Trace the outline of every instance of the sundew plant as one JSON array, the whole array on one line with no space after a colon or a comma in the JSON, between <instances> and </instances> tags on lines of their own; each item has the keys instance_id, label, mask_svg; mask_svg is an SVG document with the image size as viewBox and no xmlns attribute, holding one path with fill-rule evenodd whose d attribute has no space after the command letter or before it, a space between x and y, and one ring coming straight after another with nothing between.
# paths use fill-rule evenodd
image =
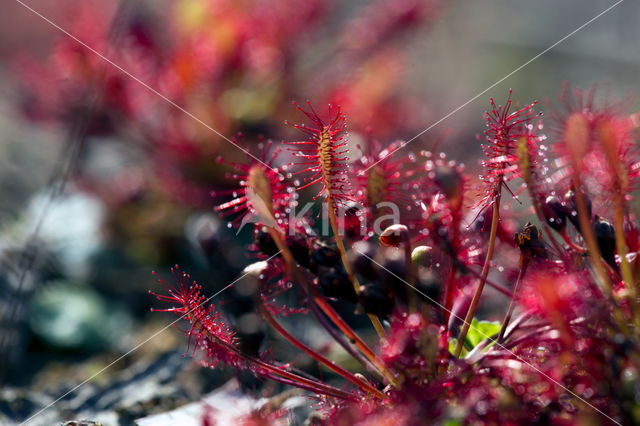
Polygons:
<instances>
[{"instance_id":1,"label":"sundew plant","mask_svg":"<svg viewBox=\"0 0 640 426\"><path fill-rule=\"evenodd\" d=\"M637 423L638 326L638 233L632 194L638 178L637 123L634 116L598 97L597 90L566 89L547 129L537 103L519 105L510 92L502 102L491 99L485 117L483 173L476 183L461 166L440 154L396 152L377 142L357 164L348 164L343 112L336 106L326 107L326 119L311 106L303 111L308 121L294 126L302 132L302 139L284 142L279 153L294 152L270 163L246 163L233 198L217 209L239 213L255 212L253 253L261 259L245 269L246 278L256 282L252 305L276 333L341 379L326 381L297 372L288 359L272 359L268 350L250 355L242 352L235 334L214 306L206 303L200 287L184 272L174 269L176 283L155 296L192 324L185 332L195 350L204 352L204 364L216 369L222 364L308 391L318 403L325 424L415 424L417 418L439 423L526 424ZM350 372L292 334L279 318L290 315L311 315L361 366ZM370 217L383 213L371 200L397 202L400 190L417 214L404 214L379 233L372 232ZM350 302L357 313L368 315L377 339L366 339L349 326L333 306L336 301ZM508 297L501 322L487 322L478 313L487 284ZM291 211L300 207L297 190L313 187L316 202L328 205L328 217L308 215L290 224ZM505 204L526 204L529 221L511 235L503 224L511 219ZM313 228L328 219L332 232L324 235ZM279 297L288 291L296 295L283 306ZM283 164L282 169L271 171L272 164Z\"/></svg>"},{"instance_id":2,"label":"sundew plant","mask_svg":"<svg viewBox=\"0 0 640 426\"><path fill-rule=\"evenodd\" d=\"M555 101L529 99L501 84L531 60L443 118L447 119L472 101L485 102L485 115L445 123L463 134L472 127L477 137L465 141L480 158L444 154L447 134L433 135L428 144L416 139L443 119L412 138L406 136L423 127L428 103L403 85L411 65L405 44L411 31L426 34L447 6L438 0L378 0L364 3L354 16L336 20L337 2L329 0L174 0L165 7L120 2L111 25L102 20L109 3L81 6L67 30L50 21L63 34L45 61L24 54L13 57L11 77L18 87L17 108L22 118L65 136L70 158L54 194L65 194L65 184L99 199L105 211L104 233L112 243L126 245L148 270L157 259L157 284L142 280L145 315L161 321L170 316L184 337L182 350L204 368L232 372L253 396L305 395L308 419L298 419L284 406L266 404L235 420L238 425L281 425L298 421L313 425L640 424L640 240L636 199L640 175L640 114L599 86L582 89L566 84ZM241 271L231 283L193 270L183 263L175 225L194 211L205 212L212 229L199 228L191 234L212 270ZM0 341L0 354L17 352L15 347ZM120 150L131 154L136 160L118 163ZM81 383L40 411L65 400ZM233 310L225 297L235 291ZM6 303L18 316L23 307ZM325 337L321 345L308 335ZM168 274L161 265L175 265ZM216 421L204 416L202 425Z\"/></svg>"}]
</instances>

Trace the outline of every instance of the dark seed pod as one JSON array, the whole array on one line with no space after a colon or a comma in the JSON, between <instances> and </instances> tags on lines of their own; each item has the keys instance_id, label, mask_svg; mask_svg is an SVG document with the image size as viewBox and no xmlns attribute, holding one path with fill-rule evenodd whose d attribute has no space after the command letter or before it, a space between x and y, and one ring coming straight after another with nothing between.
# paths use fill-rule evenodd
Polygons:
<instances>
[{"instance_id":1,"label":"dark seed pod","mask_svg":"<svg viewBox=\"0 0 640 426\"><path fill-rule=\"evenodd\" d=\"M612 224L596 215L593 224L593 228L600 252L603 258L612 268L617 269L617 265L615 259L616 244L615 237L615 231Z\"/></svg>"},{"instance_id":2,"label":"dark seed pod","mask_svg":"<svg viewBox=\"0 0 640 426\"><path fill-rule=\"evenodd\" d=\"M578 231L580 228L578 216L578 206L577 201L576 194L574 190L570 190L565 193L563 202L565 207L567 210L567 217ZM592 205L591 201L587 195L582 193L586 204L588 216L590 220L592 216Z\"/></svg>"},{"instance_id":3,"label":"dark seed pod","mask_svg":"<svg viewBox=\"0 0 640 426\"><path fill-rule=\"evenodd\" d=\"M238 281L229 291L227 299L227 303L225 309L230 316L238 317L244 314L256 311L256 300L259 296L259 291L261 283L259 277L251 273L246 275L244 279Z\"/></svg>"},{"instance_id":4,"label":"dark seed pod","mask_svg":"<svg viewBox=\"0 0 640 426\"><path fill-rule=\"evenodd\" d=\"M220 251L224 243L224 238L221 231L222 228L221 223L215 216L206 215L192 215L188 220L185 227L185 235L188 241L192 244L195 249L199 251L209 260L213 260L213 258L220 255Z\"/></svg>"},{"instance_id":5,"label":"dark seed pod","mask_svg":"<svg viewBox=\"0 0 640 426\"><path fill-rule=\"evenodd\" d=\"M254 229L253 240L256 247L264 254L268 256L272 256L279 252L276 243L269 234L266 227L262 227Z\"/></svg>"},{"instance_id":6,"label":"dark seed pod","mask_svg":"<svg viewBox=\"0 0 640 426\"><path fill-rule=\"evenodd\" d=\"M542 204L541 209L546 222L551 228L560 233L566 228L567 218L567 209L556 196L548 196Z\"/></svg>"},{"instance_id":7,"label":"dark seed pod","mask_svg":"<svg viewBox=\"0 0 640 426\"><path fill-rule=\"evenodd\" d=\"M546 247L540 237L540 230L528 221L524 227L522 232L515 234L515 240L516 244L520 249L523 255L529 258L535 257L542 258L547 258Z\"/></svg>"},{"instance_id":8,"label":"dark seed pod","mask_svg":"<svg viewBox=\"0 0 640 426\"><path fill-rule=\"evenodd\" d=\"M285 241L296 261L301 265L307 268L309 267L309 252L306 241L302 236L296 234L286 236ZM258 229L255 229L253 236L254 245L264 254L268 256L272 256L279 252L277 245L269 233L266 227L262 227Z\"/></svg>"},{"instance_id":9,"label":"dark seed pod","mask_svg":"<svg viewBox=\"0 0 640 426\"><path fill-rule=\"evenodd\" d=\"M290 248L291 252L297 263L306 268L309 268L310 264L310 255L307 243L305 238L297 234L295 235L291 235L286 237L286 245Z\"/></svg>"},{"instance_id":10,"label":"dark seed pod","mask_svg":"<svg viewBox=\"0 0 640 426\"><path fill-rule=\"evenodd\" d=\"M389 247L399 247L403 244L408 240L408 229L405 225L399 224L395 224L388 227L381 233L379 237L379 241L382 246Z\"/></svg>"},{"instance_id":11,"label":"dark seed pod","mask_svg":"<svg viewBox=\"0 0 640 426\"><path fill-rule=\"evenodd\" d=\"M236 329L240 350L247 355L256 356L260 355L260 349L265 338L263 326L264 321L259 315L254 312L238 316Z\"/></svg>"},{"instance_id":12,"label":"dark seed pod","mask_svg":"<svg viewBox=\"0 0 640 426\"><path fill-rule=\"evenodd\" d=\"M338 266L341 262L340 255L334 243L325 240L317 239L312 244L309 255L309 269L316 274L320 266L331 267Z\"/></svg>"},{"instance_id":13,"label":"dark seed pod","mask_svg":"<svg viewBox=\"0 0 640 426\"><path fill-rule=\"evenodd\" d=\"M375 256L375 247L371 243L364 241L359 241L353 245L353 249L349 253L349 261L350 261L354 272L366 281L375 281L377 276L376 270L376 266L371 259Z\"/></svg>"},{"instance_id":14,"label":"dark seed pod","mask_svg":"<svg viewBox=\"0 0 640 426\"><path fill-rule=\"evenodd\" d=\"M387 253L387 257L384 261L383 265L384 267L380 275L382 284L388 289L399 296L404 300L406 300L405 296L411 289L406 284L406 263L399 251L392 251Z\"/></svg>"},{"instance_id":15,"label":"dark seed pod","mask_svg":"<svg viewBox=\"0 0 640 426\"><path fill-rule=\"evenodd\" d=\"M321 266L318 270L318 283L321 291L325 296L342 300L353 302L357 302L357 296L355 290L344 269L340 267L327 267Z\"/></svg>"},{"instance_id":16,"label":"dark seed pod","mask_svg":"<svg viewBox=\"0 0 640 426\"><path fill-rule=\"evenodd\" d=\"M425 268L419 268L419 269L415 286L418 291L418 297L428 303L435 306L440 302L442 287L439 277L431 271Z\"/></svg>"},{"instance_id":17,"label":"dark seed pod","mask_svg":"<svg viewBox=\"0 0 640 426\"><path fill-rule=\"evenodd\" d=\"M342 220L343 220L343 227L346 237L352 239L356 239L362 236L364 232L362 219L359 214L360 210L357 206L353 206L345 210Z\"/></svg>"},{"instance_id":18,"label":"dark seed pod","mask_svg":"<svg viewBox=\"0 0 640 426\"><path fill-rule=\"evenodd\" d=\"M463 179L460 173L454 167L441 165L435 168L435 181L454 209L461 204L463 191Z\"/></svg>"},{"instance_id":19,"label":"dark seed pod","mask_svg":"<svg viewBox=\"0 0 640 426\"><path fill-rule=\"evenodd\" d=\"M392 313L394 306L394 302L393 298L385 288L377 284L370 283L360 287L361 292L358 296L358 299L363 308L366 313L378 316L383 318L388 316Z\"/></svg>"}]
</instances>

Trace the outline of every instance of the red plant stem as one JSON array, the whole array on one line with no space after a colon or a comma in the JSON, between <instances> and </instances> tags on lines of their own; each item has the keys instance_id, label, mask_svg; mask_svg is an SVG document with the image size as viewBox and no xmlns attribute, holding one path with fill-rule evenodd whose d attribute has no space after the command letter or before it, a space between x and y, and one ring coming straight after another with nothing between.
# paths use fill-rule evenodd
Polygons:
<instances>
[{"instance_id":1,"label":"red plant stem","mask_svg":"<svg viewBox=\"0 0 640 426\"><path fill-rule=\"evenodd\" d=\"M519 328L522 330L528 330L527 333L523 334L515 340L510 342L505 343L502 347L506 348L510 348L515 347L529 341L537 341L538 336L546 332L554 330L553 325L546 323L544 324L532 324L528 326ZM584 318L572 319L569 323L569 327L570 327L584 321ZM554 338L549 338L552 340L556 340L560 338L556 337Z\"/></svg>"},{"instance_id":2,"label":"red plant stem","mask_svg":"<svg viewBox=\"0 0 640 426\"><path fill-rule=\"evenodd\" d=\"M574 190L581 233L587 245L587 248L591 256L596 273L601 282L610 295L613 293L610 281L606 269L603 265L604 261L602 258L594 233L588 211L586 201L581 189L581 181L576 171L573 175Z\"/></svg>"},{"instance_id":3,"label":"red plant stem","mask_svg":"<svg viewBox=\"0 0 640 426\"><path fill-rule=\"evenodd\" d=\"M403 243L405 263L405 268L407 276L407 280L411 288L415 288L416 283L417 279L417 267L413 264L411 256L412 252L412 247L410 239L408 232L403 232ZM408 307L410 312L415 312L417 307L417 300L415 292L411 291L408 296Z\"/></svg>"},{"instance_id":4,"label":"red plant stem","mask_svg":"<svg viewBox=\"0 0 640 426\"><path fill-rule=\"evenodd\" d=\"M588 253L588 249L585 248L577 244L568 236L565 229L561 234L563 240L569 247L570 248L578 253L582 254L584 253Z\"/></svg>"},{"instance_id":5,"label":"red plant stem","mask_svg":"<svg viewBox=\"0 0 640 426\"><path fill-rule=\"evenodd\" d=\"M306 279L298 267L290 251L289 247L285 244L280 235L275 229L269 228L269 233L275 241L285 260L290 276L295 277L307 293L325 314L341 331L346 337L350 339L353 343L371 362L380 372L387 381L392 385L397 386L394 376L385 366L383 363L360 337L350 327L331 306L326 300Z\"/></svg>"},{"instance_id":6,"label":"red plant stem","mask_svg":"<svg viewBox=\"0 0 640 426\"><path fill-rule=\"evenodd\" d=\"M451 266L451 270L447 284L445 288L444 303L444 323L446 328L448 325L449 317L452 310L454 291L455 293L455 282L457 269L456 268L456 262L454 261Z\"/></svg>"},{"instance_id":7,"label":"red plant stem","mask_svg":"<svg viewBox=\"0 0 640 426\"><path fill-rule=\"evenodd\" d=\"M586 255L590 253L588 249L577 244L571 239L569 235L568 236L565 229L561 234L564 242L573 250L580 254ZM603 265L609 275L614 277L617 279L621 279L620 274L607 263L604 261Z\"/></svg>"},{"instance_id":8,"label":"red plant stem","mask_svg":"<svg viewBox=\"0 0 640 426\"><path fill-rule=\"evenodd\" d=\"M327 195L326 197L328 214L331 227L334 235L334 239L346 273L350 281L353 285L355 293L359 295L361 291L360 289L360 285L351 267L341 235L339 227L337 223L335 204L327 185ZM367 314L379 337L384 338L385 336L384 329L381 322L377 316L371 314Z\"/></svg>"},{"instance_id":9,"label":"red plant stem","mask_svg":"<svg viewBox=\"0 0 640 426\"><path fill-rule=\"evenodd\" d=\"M610 279L605 266L606 262L602 258L594 233L589 215L585 198L581 190L581 181L577 172L573 172L573 184L575 188L575 193L579 222L581 233L585 241L597 275L606 293L606 295L613 303L612 315L618 326L623 332L627 333L628 329L624 315L615 303L615 297Z\"/></svg>"},{"instance_id":10,"label":"red plant stem","mask_svg":"<svg viewBox=\"0 0 640 426\"><path fill-rule=\"evenodd\" d=\"M559 255L563 253L563 251L554 237L550 227L545 218L540 205L540 201L538 197L534 193L532 189L534 184L528 179L526 179L526 185L530 200L531 200L534 211L542 227L543 231Z\"/></svg>"},{"instance_id":11,"label":"red plant stem","mask_svg":"<svg viewBox=\"0 0 640 426\"><path fill-rule=\"evenodd\" d=\"M321 295L314 288L310 287L311 293L314 300L320 308L345 335L346 337L350 339L359 350L372 362L375 367L379 369L390 384L397 386L397 383L392 373L388 370L384 364L367 345L350 327Z\"/></svg>"},{"instance_id":12,"label":"red plant stem","mask_svg":"<svg viewBox=\"0 0 640 426\"><path fill-rule=\"evenodd\" d=\"M444 299L444 321L445 327L448 327L449 318L453 305L453 298L455 290L455 281L459 264L457 257L457 252L459 245L459 233L461 213L460 205L453 210L452 223L452 228L451 249L446 251L451 254L452 263L451 269L445 290Z\"/></svg>"},{"instance_id":13,"label":"red plant stem","mask_svg":"<svg viewBox=\"0 0 640 426\"><path fill-rule=\"evenodd\" d=\"M361 379L315 351L303 343L282 326L271 314L262 301L259 301L259 307L261 314L273 328L295 347L301 350L318 362L322 364L344 378L357 386L363 391L373 395L384 400L388 397L369 383Z\"/></svg>"},{"instance_id":14,"label":"red plant stem","mask_svg":"<svg viewBox=\"0 0 640 426\"><path fill-rule=\"evenodd\" d=\"M511 326L511 329L506 331L503 339L508 339L516 330L520 330L530 328L533 326L524 324L531 319L531 314L525 312L519 316L514 320L510 322ZM537 327L534 323L533 328Z\"/></svg>"},{"instance_id":15,"label":"red plant stem","mask_svg":"<svg viewBox=\"0 0 640 426\"><path fill-rule=\"evenodd\" d=\"M218 338L215 334L211 333L201 322L201 316L195 316L187 311L186 319L192 324L192 329L188 332L189 336L195 328L199 329L199 332L204 334L213 341L246 362L257 366L261 369L288 380L294 385L314 392L350 400L358 400L355 396L342 390L326 384L300 376L243 353L235 346ZM278 380L268 374L264 376ZM175 310L177 313L182 311Z\"/></svg>"},{"instance_id":16,"label":"red plant stem","mask_svg":"<svg viewBox=\"0 0 640 426\"><path fill-rule=\"evenodd\" d=\"M313 386L307 385L272 374L268 373L263 373L261 377L290 386L295 387L312 392L318 394L318 393L334 397L351 401L357 401L358 399L352 395L348 394L348 396L333 394L326 392L320 392Z\"/></svg>"},{"instance_id":17,"label":"red plant stem","mask_svg":"<svg viewBox=\"0 0 640 426\"><path fill-rule=\"evenodd\" d=\"M485 279L486 284L507 297L511 298L513 297L513 293L508 289L488 279ZM474 270L470 268L466 268L464 272L468 272L478 278L481 278L481 273Z\"/></svg>"},{"instance_id":18,"label":"red plant stem","mask_svg":"<svg viewBox=\"0 0 640 426\"><path fill-rule=\"evenodd\" d=\"M619 190L614 196L614 226L617 252L620 259L620 267L623 279L625 282L629 293L629 297L634 317L637 312L637 293L636 284L633 277L631 266L627 258L627 251L628 253L624 232L624 223L625 209L623 196Z\"/></svg>"},{"instance_id":19,"label":"red plant stem","mask_svg":"<svg viewBox=\"0 0 640 426\"><path fill-rule=\"evenodd\" d=\"M558 254L558 257L562 255L563 251L553 234L551 229L544 218L543 217L540 221L540 222L542 226L543 232L551 243Z\"/></svg>"},{"instance_id":20,"label":"red plant stem","mask_svg":"<svg viewBox=\"0 0 640 426\"><path fill-rule=\"evenodd\" d=\"M529 259L525 255L521 254L519 264L519 271L514 288L514 294L510 302L507 313L505 315L497 341L498 343L502 343L505 333L514 311L515 307L515 299L516 295L515 293L525 274L529 263Z\"/></svg>"},{"instance_id":21,"label":"red plant stem","mask_svg":"<svg viewBox=\"0 0 640 426\"><path fill-rule=\"evenodd\" d=\"M358 361L369 371L379 376L382 380L387 381L387 379L381 371L371 363L371 361L365 357L346 340L343 335L339 334L332 324L327 318L325 314L321 311L311 296L307 295L312 313L329 334L342 346L345 351Z\"/></svg>"},{"instance_id":22,"label":"red plant stem","mask_svg":"<svg viewBox=\"0 0 640 426\"><path fill-rule=\"evenodd\" d=\"M306 378L277 367L256 358L249 357L239 352L237 352L240 356L248 362L255 364L259 367L267 371L290 381L292 385L304 388L311 391L350 400L357 400L354 395L329 385L312 380Z\"/></svg>"},{"instance_id":23,"label":"red plant stem","mask_svg":"<svg viewBox=\"0 0 640 426\"><path fill-rule=\"evenodd\" d=\"M474 316L488 276L491 261L494 252L499 220L499 211L501 198L502 182L502 178L497 182L495 197L493 204L492 220L489 240L487 252L481 275L480 281L474 295L459 336L454 354L455 357L459 357L462 351L465 339Z\"/></svg>"}]
</instances>

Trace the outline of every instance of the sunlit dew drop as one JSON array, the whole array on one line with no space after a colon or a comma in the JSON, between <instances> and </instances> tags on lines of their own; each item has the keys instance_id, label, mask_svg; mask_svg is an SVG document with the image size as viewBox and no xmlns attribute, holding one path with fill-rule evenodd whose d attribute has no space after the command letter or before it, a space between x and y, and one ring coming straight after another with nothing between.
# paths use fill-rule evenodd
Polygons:
<instances>
[{"instance_id":1,"label":"sunlit dew drop","mask_svg":"<svg viewBox=\"0 0 640 426\"><path fill-rule=\"evenodd\" d=\"M295 182L293 182L295 186L299 186L300 185L300 181L297 179L295 180L293 181Z\"/></svg>"},{"instance_id":2,"label":"sunlit dew drop","mask_svg":"<svg viewBox=\"0 0 640 426\"><path fill-rule=\"evenodd\" d=\"M374 232L370 231L369 233L368 231L368 236L371 237L372 237L376 234Z\"/></svg>"},{"instance_id":3,"label":"sunlit dew drop","mask_svg":"<svg viewBox=\"0 0 640 426\"><path fill-rule=\"evenodd\" d=\"M436 268L438 268L440 267L440 263L436 263L435 267L436 265Z\"/></svg>"},{"instance_id":4,"label":"sunlit dew drop","mask_svg":"<svg viewBox=\"0 0 640 426\"><path fill-rule=\"evenodd\" d=\"M571 210L571 215L575 217L576 215L577 217L577 211L573 210L572 212Z\"/></svg>"},{"instance_id":5,"label":"sunlit dew drop","mask_svg":"<svg viewBox=\"0 0 640 426\"><path fill-rule=\"evenodd\" d=\"M265 278L264 274L260 274L259 276L259 280L260 278L261 280Z\"/></svg>"},{"instance_id":6,"label":"sunlit dew drop","mask_svg":"<svg viewBox=\"0 0 640 426\"><path fill-rule=\"evenodd\" d=\"M238 196L238 194L235 190L232 194L232 198L233 196L234 198Z\"/></svg>"},{"instance_id":7,"label":"sunlit dew drop","mask_svg":"<svg viewBox=\"0 0 640 426\"><path fill-rule=\"evenodd\" d=\"M227 228L232 228L232 223L228 222L227 223Z\"/></svg>"},{"instance_id":8,"label":"sunlit dew drop","mask_svg":"<svg viewBox=\"0 0 640 426\"><path fill-rule=\"evenodd\" d=\"M497 268L499 272L503 272L504 271L504 267L502 266L500 266Z\"/></svg>"}]
</instances>

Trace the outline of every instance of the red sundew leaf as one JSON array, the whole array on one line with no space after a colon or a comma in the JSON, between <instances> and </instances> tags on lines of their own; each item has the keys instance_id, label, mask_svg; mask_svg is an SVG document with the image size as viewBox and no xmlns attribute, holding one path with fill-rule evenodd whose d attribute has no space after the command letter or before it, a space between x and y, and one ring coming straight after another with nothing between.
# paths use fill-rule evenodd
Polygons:
<instances>
[{"instance_id":1,"label":"red sundew leaf","mask_svg":"<svg viewBox=\"0 0 640 426\"><path fill-rule=\"evenodd\" d=\"M264 145L260 145L261 151L258 160L251 158L248 163L238 163L226 161L221 158L217 161L233 167L235 173L228 178L237 181L238 189L213 192L213 195L232 195L233 199L215 207L215 211L220 213L224 216L235 216L231 223L241 226L248 222L273 227L284 227L286 217L286 210L289 206L292 197L292 193L287 186L279 170L275 165L275 160L281 151L280 149L270 150L273 142L269 141Z\"/></svg>"},{"instance_id":2,"label":"red sundew leaf","mask_svg":"<svg viewBox=\"0 0 640 426\"><path fill-rule=\"evenodd\" d=\"M308 138L302 141L286 142L287 144L297 146L290 149L295 157L304 159L291 165L308 166L298 170L294 174L307 174L302 185L297 189L303 189L320 183L320 189L315 198L321 195L331 198L336 205L343 205L352 200L351 189L346 173L348 169L348 149L345 148L347 144L345 137L345 117L340 108L329 105L329 109L334 116L329 122L325 122L316 112L308 101L309 111L303 109L295 103L294 104L298 110L307 116L313 126L307 126L303 124L292 124L292 126L304 133Z\"/></svg>"},{"instance_id":3,"label":"red sundew leaf","mask_svg":"<svg viewBox=\"0 0 640 426\"><path fill-rule=\"evenodd\" d=\"M522 157L518 159L518 141L524 138L532 138L530 123L537 115L533 109L537 103L535 102L512 112L513 102L511 98L512 92L510 89L505 105L497 105L494 100L490 98L491 111L484 114L487 127L484 133L485 137L485 144L481 147L487 159L482 162L485 172L480 178L484 185L482 192L482 197L477 204L481 211L491 205L495 199L497 184L501 181L509 181L521 176L519 164L522 164Z\"/></svg>"},{"instance_id":4,"label":"red sundew leaf","mask_svg":"<svg viewBox=\"0 0 640 426\"><path fill-rule=\"evenodd\" d=\"M366 216L361 219L366 222L368 230L371 231L375 219L385 212L387 203L392 203L400 209L400 222L414 228L420 222L420 210L417 204L422 188L424 172L416 160L416 155L411 153L404 155L394 152L404 143L400 141L394 142L383 148L381 144L374 140L369 143L363 148L359 147L362 152L361 156L355 163L349 178L354 186L354 195L355 203L365 208Z\"/></svg>"},{"instance_id":5,"label":"red sundew leaf","mask_svg":"<svg viewBox=\"0 0 640 426\"><path fill-rule=\"evenodd\" d=\"M161 279L157 280L168 294L160 294L151 292L158 300L171 303L176 306L166 309L154 309L152 311L171 312L186 319L191 325L189 330L184 333L189 339L189 347L192 342L194 348L202 351L206 358L207 365L214 367L220 362L233 367L243 369L247 368L246 362L238 355L236 347L237 339L234 332L228 325L220 313L215 310L215 306L209 302L201 293L202 287L192 280L189 274L182 272L177 266L172 268L172 272L175 282L172 286Z\"/></svg>"},{"instance_id":6,"label":"red sundew leaf","mask_svg":"<svg viewBox=\"0 0 640 426\"><path fill-rule=\"evenodd\" d=\"M640 151L637 146L637 128L633 117L624 112L625 102L610 102L606 94L600 97L595 86L587 91L572 89L568 85L560 96L561 106L553 111L554 124L553 135L557 140L555 146L558 156L555 181L568 187L567 181L578 175L588 191L605 208L618 194L624 194L625 199L630 198L629 194L637 188L639 179L638 166L640 162Z\"/></svg>"}]
</instances>

